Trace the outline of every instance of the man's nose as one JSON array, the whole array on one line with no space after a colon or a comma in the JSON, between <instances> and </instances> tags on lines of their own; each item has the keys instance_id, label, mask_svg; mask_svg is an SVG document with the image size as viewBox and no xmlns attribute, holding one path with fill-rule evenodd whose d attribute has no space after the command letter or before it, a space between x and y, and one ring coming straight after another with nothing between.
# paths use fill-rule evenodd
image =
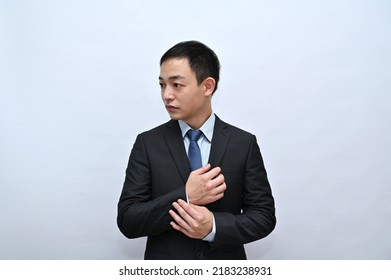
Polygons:
<instances>
[{"instance_id":1,"label":"man's nose","mask_svg":"<svg viewBox=\"0 0 391 280\"><path fill-rule=\"evenodd\" d=\"M171 88L167 86L162 89L162 96L163 100L168 101L173 100L174 98L174 96L171 89L169 89Z\"/></svg>"}]
</instances>

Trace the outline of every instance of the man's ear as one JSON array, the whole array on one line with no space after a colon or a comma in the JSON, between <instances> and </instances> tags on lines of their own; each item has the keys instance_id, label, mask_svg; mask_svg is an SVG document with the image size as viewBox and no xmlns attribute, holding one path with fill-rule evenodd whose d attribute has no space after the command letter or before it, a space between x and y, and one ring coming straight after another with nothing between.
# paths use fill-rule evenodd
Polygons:
<instances>
[{"instance_id":1,"label":"man's ear","mask_svg":"<svg viewBox=\"0 0 391 280\"><path fill-rule=\"evenodd\" d=\"M204 80L205 96L211 96L213 94L216 84L215 79L211 77L209 77Z\"/></svg>"}]
</instances>

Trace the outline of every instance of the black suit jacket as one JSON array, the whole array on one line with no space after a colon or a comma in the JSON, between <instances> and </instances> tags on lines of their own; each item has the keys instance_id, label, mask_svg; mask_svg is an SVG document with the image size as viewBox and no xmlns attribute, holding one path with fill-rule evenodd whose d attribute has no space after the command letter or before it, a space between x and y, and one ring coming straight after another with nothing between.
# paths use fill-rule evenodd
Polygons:
<instances>
[{"instance_id":1,"label":"black suit jacket","mask_svg":"<svg viewBox=\"0 0 391 280\"><path fill-rule=\"evenodd\" d=\"M190 238L172 228L170 224L171 218L169 211L172 207L172 203L180 198L186 200L185 185L190 173L187 157L179 125L177 121L172 120L151 130L138 135L130 155L123 189L118 205L118 213L117 222L122 233L129 238L148 236L144 259L247 259L243 244L266 237L274 228L276 223L274 201L261 155L255 136L249 133L223 122L216 116L215 125L209 161L213 167L220 166L226 182L227 188L222 199L210 204L205 205L214 215L216 226L216 235L213 243Z\"/></svg>"}]
</instances>

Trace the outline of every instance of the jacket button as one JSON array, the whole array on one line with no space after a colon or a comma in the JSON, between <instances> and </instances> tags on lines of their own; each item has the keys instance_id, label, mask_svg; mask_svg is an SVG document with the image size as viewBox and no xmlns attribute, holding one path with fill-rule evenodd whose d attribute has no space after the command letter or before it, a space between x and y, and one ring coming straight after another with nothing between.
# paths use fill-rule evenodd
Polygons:
<instances>
[{"instance_id":1,"label":"jacket button","mask_svg":"<svg viewBox=\"0 0 391 280\"><path fill-rule=\"evenodd\" d=\"M204 257L204 256L203 252L197 252L196 254L196 258L199 259L203 259Z\"/></svg>"}]
</instances>

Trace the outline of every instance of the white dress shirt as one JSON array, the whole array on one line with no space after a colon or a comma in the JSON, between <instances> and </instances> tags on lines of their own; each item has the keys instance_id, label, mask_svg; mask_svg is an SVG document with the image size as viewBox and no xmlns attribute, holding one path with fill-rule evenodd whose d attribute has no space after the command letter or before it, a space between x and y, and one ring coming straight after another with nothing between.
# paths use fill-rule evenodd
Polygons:
<instances>
[{"instance_id":1,"label":"white dress shirt","mask_svg":"<svg viewBox=\"0 0 391 280\"><path fill-rule=\"evenodd\" d=\"M215 116L213 112L211 115L201 127L200 129L202 133L200 137L197 141L197 143L200 149L201 154L202 166L204 166L208 164L211 146L213 136L213 132L215 123ZM189 149L190 141L186 135L187 131L192 128L185 122L181 120L178 121L181 130L184 143L186 152L187 154ZM215 237L216 231L215 221L213 215L213 227L211 233L202 240L206 241L213 242Z\"/></svg>"}]
</instances>

